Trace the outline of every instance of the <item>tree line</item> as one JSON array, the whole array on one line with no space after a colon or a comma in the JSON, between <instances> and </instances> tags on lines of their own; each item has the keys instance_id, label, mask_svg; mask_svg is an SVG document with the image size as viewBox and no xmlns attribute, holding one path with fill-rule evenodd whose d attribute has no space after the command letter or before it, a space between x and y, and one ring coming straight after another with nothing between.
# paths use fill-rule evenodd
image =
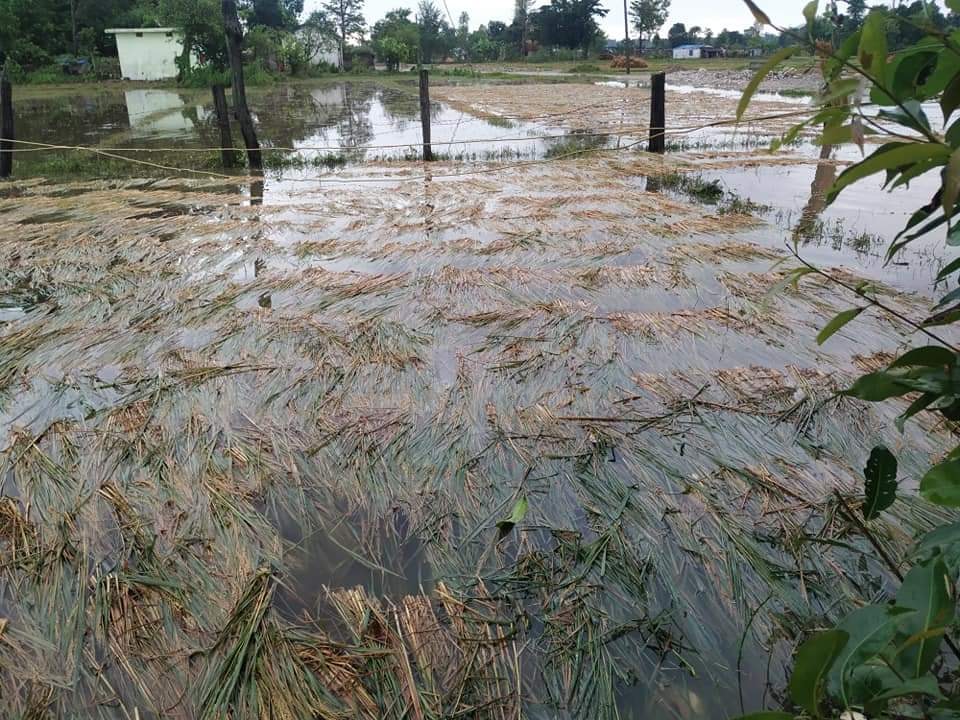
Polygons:
<instances>
[{"instance_id":1,"label":"tree line","mask_svg":"<svg viewBox=\"0 0 960 720\"><path fill-rule=\"evenodd\" d=\"M332 37L343 46L364 46L394 70L402 63L435 62L447 59L476 62L523 58L535 53L538 58L562 55L573 57L595 54L611 49L599 24L609 11L599 0L553 0L536 8L533 0L516 0L511 22L492 20L472 30L467 12L454 20L432 0L422 0L413 8L397 7L369 27L364 14L363 0L325 0L320 9L304 17L303 0L240 0L240 11L248 33L248 44L258 57L269 57L290 70L303 65ZM217 69L226 67L226 50L218 0L0 0L0 62L33 69L54 63L61 55L108 56L116 54L113 38L103 32L110 27L174 26L182 30L185 41L183 63L188 64L191 53L205 64ZM629 5L630 45L641 52L691 43L713 44L732 50L755 48L772 50L789 42L787 35L760 34L760 29L723 30L715 35L711 30L676 22L661 36L670 11L670 0L631 0ZM935 2L917 0L889 9L888 44L893 49L914 43L921 27L960 28L960 20L953 11L946 15ZM842 40L857 28L869 10L865 0L847 0L841 14L833 3L813 19L809 31L815 40ZM626 51L619 37L615 52Z\"/></svg>"}]
</instances>

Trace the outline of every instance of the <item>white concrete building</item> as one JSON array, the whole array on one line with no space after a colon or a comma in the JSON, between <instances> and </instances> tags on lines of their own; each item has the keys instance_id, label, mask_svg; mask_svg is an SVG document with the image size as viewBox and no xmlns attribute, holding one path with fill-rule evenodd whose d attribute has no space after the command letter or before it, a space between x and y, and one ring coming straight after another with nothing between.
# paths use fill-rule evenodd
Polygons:
<instances>
[{"instance_id":1,"label":"white concrete building","mask_svg":"<svg viewBox=\"0 0 960 720\"><path fill-rule=\"evenodd\" d=\"M119 28L107 29L104 33L115 35L123 79L152 81L177 77L176 59L183 51L182 35L177 28Z\"/></svg>"}]
</instances>

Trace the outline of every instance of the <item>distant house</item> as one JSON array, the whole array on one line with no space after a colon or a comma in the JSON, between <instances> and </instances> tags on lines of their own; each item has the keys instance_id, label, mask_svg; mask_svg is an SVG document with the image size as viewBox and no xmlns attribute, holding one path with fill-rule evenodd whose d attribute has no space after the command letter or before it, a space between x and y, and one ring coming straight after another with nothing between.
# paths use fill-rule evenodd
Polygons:
<instances>
[{"instance_id":1,"label":"distant house","mask_svg":"<svg viewBox=\"0 0 960 720\"><path fill-rule=\"evenodd\" d=\"M164 28L116 28L104 30L106 34L115 36L117 45L122 77L126 79L151 81L175 78L179 72L175 61L183 53L183 44L182 35L177 28L168 27Z\"/></svg>"},{"instance_id":2,"label":"distant house","mask_svg":"<svg viewBox=\"0 0 960 720\"><path fill-rule=\"evenodd\" d=\"M723 55L723 50L709 45L701 44L686 44L673 47L673 59L706 58L719 57Z\"/></svg>"}]
</instances>

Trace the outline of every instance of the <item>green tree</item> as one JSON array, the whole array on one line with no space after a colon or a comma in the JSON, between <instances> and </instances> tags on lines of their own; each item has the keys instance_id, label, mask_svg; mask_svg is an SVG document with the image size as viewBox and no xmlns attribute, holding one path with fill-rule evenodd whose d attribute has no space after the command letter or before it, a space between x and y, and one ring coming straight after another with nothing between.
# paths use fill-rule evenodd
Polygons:
<instances>
[{"instance_id":1,"label":"green tree","mask_svg":"<svg viewBox=\"0 0 960 720\"><path fill-rule=\"evenodd\" d=\"M724 48L730 48L737 49L746 47L746 36L741 32L724 29L717 35L717 43Z\"/></svg>"},{"instance_id":2,"label":"green tree","mask_svg":"<svg viewBox=\"0 0 960 720\"><path fill-rule=\"evenodd\" d=\"M846 37L859 29L866 14L867 8L866 0L848 0L844 17L843 26L843 36Z\"/></svg>"},{"instance_id":3,"label":"green tree","mask_svg":"<svg viewBox=\"0 0 960 720\"><path fill-rule=\"evenodd\" d=\"M543 45L581 50L585 54L600 33L597 19L606 16L610 10L603 7L600 0L551 0L551 4L541 7L534 17L534 26L537 38Z\"/></svg>"},{"instance_id":4,"label":"green tree","mask_svg":"<svg viewBox=\"0 0 960 720\"><path fill-rule=\"evenodd\" d=\"M686 27L684 23L676 23L668 29L668 40L671 47L676 47L688 42L688 37Z\"/></svg>"},{"instance_id":5,"label":"green tree","mask_svg":"<svg viewBox=\"0 0 960 720\"><path fill-rule=\"evenodd\" d=\"M371 39L375 53L387 66L388 70L397 70L401 62L415 62L419 42L419 27L410 19L411 9L399 8L388 12L383 19L374 24L371 34Z\"/></svg>"},{"instance_id":6,"label":"green tree","mask_svg":"<svg viewBox=\"0 0 960 720\"><path fill-rule=\"evenodd\" d=\"M341 44L341 48L345 47L348 39L362 34L366 26L366 22L362 12L363 0L326 0L322 6L323 11L330 19L336 28Z\"/></svg>"},{"instance_id":7,"label":"green tree","mask_svg":"<svg viewBox=\"0 0 960 720\"><path fill-rule=\"evenodd\" d=\"M336 51L339 43L334 39L338 37L336 26L323 10L314 10L300 26L298 34L307 58L312 60L320 51Z\"/></svg>"},{"instance_id":8,"label":"green tree","mask_svg":"<svg viewBox=\"0 0 960 720\"><path fill-rule=\"evenodd\" d=\"M670 0L632 0L630 7L630 15L632 19L634 29L638 32L639 43L638 50L643 52L643 39L655 36L666 21L670 6Z\"/></svg>"},{"instance_id":9,"label":"green tree","mask_svg":"<svg viewBox=\"0 0 960 720\"><path fill-rule=\"evenodd\" d=\"M2 69L8 58L14 60L13 52L15 43L21 35L18 17L14 11L13 4L7 0L0 0L0 69Z\"/></svg>"},{"instance_id":10,"label":"green tree","mask_svg":"<svg viewBox=\"0 0 960 720\"><path fill-rule=\"evenodd\" d=\"M488 26L481 25L477 30L470 33L468 41L470 59L476 61L489 61L498 59L500 54L501 44L494 40L489 30Z\"/></svg>"},{"instance_id":11,"label":"green tree","mask_svg":"<svg viewBox=\"0 0 960 720\"><path fill-rule=\"evenodd\" d=\"M446 49L446 41L445 37L448 26L439 7L430 0L421 0L418 9L419 43L422 62L431 63L437 58L442 59Z\"/></svg>"},{"instance_id":12,"label":"green tree","mask_svg":"<svg viewBox=\"0 0 960 720\"><path fill-rule=\"evenodd\" d=\"M456 46L459 50L462 57L460 59L471 60L471 55L469 21L469 14L466 12L462 12L459 17L456 32Z\"/></svg>"},{"instance_id":13,"label":"green tree","mask_svg":"<svg viewBox=\"0 0 960 720\"><path fill-rule=\"evenodd\" d=\"M513 22L512 24L515 29L518 36L520 55L525 58L528 53L528 41L530 33L531 19L533 12L533 0L515 0Z\"/></svg>"},{"instance_id":14,"label":"green tree","mask_svg":"<svg viewBox=\"0 0 960 720\"><path fill-rule=\"evenodd\" d=\"M181 28L184 38L184 51L178 62L181 72L185 71L189 66L191 52L196 53L202 63L208 63L219 69L226 69L228 62L225 35L219 0L158 0L155 11L158 24Z\"/></svg>"},{"instance_id":15,"label":"green tree","mask_svg":"<svg viewBox=\"0 0 960 720\"><path fill-rule=\"evenodd\" d=\"M251 0L248 10L248 22L250 26L261 26L279 29L294 30L299 24L299 18L303 10L303 0Z\"/></svg>"}]
</instances>

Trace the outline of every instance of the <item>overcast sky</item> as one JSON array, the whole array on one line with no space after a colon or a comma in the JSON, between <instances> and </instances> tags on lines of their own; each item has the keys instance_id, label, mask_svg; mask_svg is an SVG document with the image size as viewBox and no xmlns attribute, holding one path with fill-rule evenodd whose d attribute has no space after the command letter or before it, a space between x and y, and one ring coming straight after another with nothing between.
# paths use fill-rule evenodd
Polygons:
<instances>
[{"instance_id":1,"label":"overcast sky","mask_svg":"<svg viewBox=\"0 0 960 720\"><path fill-rule=\"evenodd\" d=\"M718 32L725 28L731 30L743 30L754 22L742 0L672 0L669 17L660 34L664 37L667 28L674 23L681 22L689 26L698 25ZM491 20L508 22L512 19L514 0L445 0L449 11L455 22L464 10L469 14L471 30ZM778 24L799 24L802 20L802 9L807 0L757 0L759 5ZM364 13L369 26L384 16L386 12L397 7L405 7L415 11L418 0L366 0ZM614 0L603 0L604 6L611 10L601 24L608 37L621 38L623 34L623 4ZM305 9L307 13L320 6L322 0L305 0ZM534 0L535 6L546 4L547 0ZM443 0L435 0L440 8L444 9Z\"/></svg>"}]
</instances>

